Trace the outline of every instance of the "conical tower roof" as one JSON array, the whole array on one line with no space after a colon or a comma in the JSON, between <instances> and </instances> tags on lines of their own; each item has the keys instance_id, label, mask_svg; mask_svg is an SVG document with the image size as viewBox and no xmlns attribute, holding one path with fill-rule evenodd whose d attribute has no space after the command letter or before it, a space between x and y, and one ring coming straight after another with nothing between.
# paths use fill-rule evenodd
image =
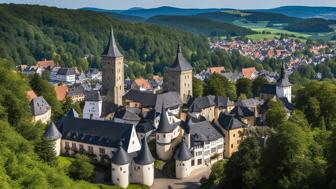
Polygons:
<instances>
[{"instance_id":1,"label":"conical tower roof","mask_svg":"<svg viewBox=\"0 0 336 189\"><path fill-rule=\"evenodd\" d=\"M277 82L277 86L281 87L285 87L293 85L289 82L288 75L286 73L285 63L284 62L281 69L280 78Z\"/></svg>"},{"instance_id":2,"label":"conical tower roof","mask_svg":"<svg viewBox=\"0 0 336 189\"><path fill-rule=\"evenodd\" d=\"M53 122L51 122L48 126L48 127L43 136L49 140L54 140L58 139L62 137L62 135L57 128Z\"/></svg>"},{"instance_id":3,"label":"conical tower roof","mask_svg":"<svg viewBox=\"0 0 336 189\"><path fill-rule=\"evenodd\" d=\"M111 27L111 31L108 43L102 55L105 56L116 58L117 57L123 57L123 56L120 52L117 46L114 35L113 30Z\"/></svg>"},{"instance_id":4,"label":"conical tower roof","mask_svg":"<svg viewBox=\"0 0 336 189\"><path fill-rule=\"evenodd\" d=\"M176 151L176 152L174 156L175 159L180 161L184 161L188 160L192 158L192 155L186 144L184 139L183 139L181 144L179 148Z\"/></svg>"},{"instance_id":5,"label":"conical tower roof","mask_svg":"<svg viewBox=\"0 0 336 189\"><path fill-rule=\"evenodd\" d=\"M189 63L185 58L182 53L181 46L179 42L178 46L176 58L174 62L168 69L174 71L179 71L177 72L183 71L187 71L192 70L192 66Z\"/></svg>"},{"instance_id":6,"label":"conical tower roof","mask_svg":"<svg viewBox=\"0 0 336 189\"><path fill-rule=\"evenodd\" d=\"M130 159L128 154L124 149L121 144L118 150L113 156L111 160L112 163L118 165L124 165L130 163Z\"/></svg>"},{"instance_id":7,"label":"conical tower roof","mask_svg":"<svg viewBox=\"0 0 336 189\"><path fill-rule=\"evenodd\" d=\"M147 165L153 163L155 160L152 155L149 149L147 142L146 136L145 136L142 141L142 146L140 151L138 155L134 160L136 164L145 165Z\"/></svg>"},{"instance_id":8,"label":"conical tower roof","mask_svg":"<svg viewBox=\"0 0 336 189\"><path fill-rule=\"evenodd\" d=\"M168 133L172 132L174 128L171 125L168 120L168 118L163 104L162 109L160 116L160 119L158 127L156 131L158 133Z\"/></svg>"}]
</instances>

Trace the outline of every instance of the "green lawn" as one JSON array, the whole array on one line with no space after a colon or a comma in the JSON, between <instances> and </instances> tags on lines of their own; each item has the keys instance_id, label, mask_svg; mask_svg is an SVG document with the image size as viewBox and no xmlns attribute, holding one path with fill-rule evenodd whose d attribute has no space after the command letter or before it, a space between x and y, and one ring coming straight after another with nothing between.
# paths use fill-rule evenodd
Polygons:
<instances>
[{"instance_id":1,"label":"green lawn","mask_svg":"<svg viewBox=\"0 0 336 189\"><path fill-rule=\"evenodd\" d=\"M288 30L281 29L275 28L268 28L262 27L260 28L250 28L254 31L261 32L263 31L270 32L273 34L281 33L290 35L294 35L298 37L302 37L306 38L311 36L312 35L301 33L288 31Z\"/></svg>"}]
</instances>

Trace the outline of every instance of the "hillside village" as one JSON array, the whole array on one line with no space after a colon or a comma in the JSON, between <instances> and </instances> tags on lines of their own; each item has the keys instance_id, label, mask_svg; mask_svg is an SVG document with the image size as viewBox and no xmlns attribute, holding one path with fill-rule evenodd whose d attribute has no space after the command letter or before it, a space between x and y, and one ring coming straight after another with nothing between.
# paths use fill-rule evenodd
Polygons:
<instances>
[{"instance_id":1,"label":"hillside village","mask_svg":"<svg viewBox=\"0 0 336 189\"><path fill-rule=\"evenodd\" d=\"M202 97L193 97L192 79L194 74L191 66L182 53L182 45L178 45L175 60L165 72L165 79L159 76L155 76L150 80L139 78L134 80L124 79L124 57L119 50L112 30L106 47L102 55L102 71L91 69L86 73L80 73L74 68L60 68L51 61L46 60L38 62L35 66L19 66L18 70L25 74L37 73L42 75L44 70L50 70L50 82L55 84L55 91L58 100L63 101L67 96L71 98L73 102L84 102L83 112L77 112L73 109L56 122L51 122L51 107L42 96L38 96L32 91L27 91L27 96L30 102L34 122L40 121L49 125L43 136L53 142L54 148L57 155L73 155L77 153L86 153L98 161L111 162L111 177L113 184L126 188L131 182L151 186L155 180L154 162L158 159L167 162L175 161L174 175L177 179L182 179L192 175L195 170L206 166L210 166L221 159L230 158L233 153L237 151L240 144L245 138L249 137L248 131L268 128L265 122L265 113L268 108L267 101L274 98L283 101L288 115L294 110L291 101L291 84L288 80L287 70L284 64L280 73L275 76L272 84L265 84L260 91L260 98L241 99L235 102L228 97L210 95ZM251 79L255 78L256 68L245 68L242 72L242 76ZM211 67L205 72L212 73L222 73L225 69L221 67ZM259 134L260 145L264 145L268 134ZM148 144L152 142L156 145L152 150Z\"/></svg>"}]
</instances>

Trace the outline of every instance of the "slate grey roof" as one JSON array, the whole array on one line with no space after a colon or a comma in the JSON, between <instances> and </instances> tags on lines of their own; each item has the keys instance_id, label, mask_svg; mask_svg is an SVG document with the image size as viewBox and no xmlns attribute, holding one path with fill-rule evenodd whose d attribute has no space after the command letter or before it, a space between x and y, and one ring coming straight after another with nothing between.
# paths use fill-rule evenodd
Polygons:
<instances>
[{"instance_id":1,"label":"slate grey roof","mask_svg":"<svg viewBox=\"0 0 336 189\"><path fill-rule=\"evenodd\" d=\"M75 75L76 73L76 72L74 68L60 68L57 73L59 75Z\"/></svg>"},{"instance_id":2,"label":"slate grey roof","mask_svg":"<svg viewBox=\"0 0 336 189\"><path fill-rule=\"evenodd\" d=\"M222 112L221 112L218 119L218 124L219 122L220 126L226 130L230 130L240 128L245 127L245 124L236 118L235 117L234 115Z\"/></svg>"},{"instance_id":3,"label":"slate grey roof","mask_svg":"<svg viewBox=\"0 0 336 189\"><path fill-rule=\"evenodd\" d=\"M154 130L156 128L153 125L153 121L151 120L146 119L142 119L135 128L137 133L145 133L143 134L150 132Z\"/></svg>"},{"instance_id":4,"label":"slate grey roof","mask_svg":"<svg viewBox=\"0 0 336 189\"><path fill-rule=\"evenodd\" d=\"M76 83L70 87L69 88L69 92L68 94L69 96L82 95L85 93L85 90L83 86L81 85L83 84L77 83Z\"/></svg>"},{"instance_id":5,"label":"slate grey roof","mask_svg":"<svg viewBox=\"0 0 336 189\"><path fill-rule=\"evenodd\" d=\"M77 118L79 117L79 114L72 108L71 108L66 115L66 117Z\"/></svg>"},{"instance_id":6,"label":"slate grey roof","mask_svg":"<svg viewBox=\"0 0 336 189\"><path fill-rule=\"evenodd\" d=\"M284 87L290 86L293 85L289 82L287 73L286 72L285 65L283 62L283 65L281 69L281 74L279 80L277 80L277 86Z\"/></svg>"},{"instance_id":7,"label":"slate grey roof","mask_svg":"<svg viewBox=\"0 0 336 189\"><path fill-rule=\"evenodd\" d=\"M196 142L200 142L213 141L223 137L219 131L212 125L206 120L204 121L195 123L191 121L191 122L188 123L189 131L190 135L191 143L192 144Z\"/></svg>"},{"instance_id":8,"label":"slate grey roof","mask_svg":"<svg viewBox=\"0 0 336 189\"><path fill-rule=\"evenodd\" d=\"M152 164L155 160L152 155L148 146L147 140L146 137L143 137L142 144L140 152L139 152L137 157L134 158L134 160L136 164L145 165Z\"/></svg>"},{"instance_id":9,"label":"slate grey roof","mask_svg":"<svg viewBox=\"0 0 336 189\"><path fill-rule=\"evenodd\" d=\"M102 101L102 98L99 91L95 90L91 91L88 91L85 95L85 101L93 101L95 102Z\"/></svg>"},{"instance_id":10,"label":"slate grey roof","mask_svg":"<svg viewBox=\"0 0 336 189\"><path fill-rule=\"evenodd\" d=\"M161 114L160 115L160 119L158 127L156 131L158 133L169 133L173 131L177 126L177 123L171 124L169 123L168 119L164 106L162 106Z\"/></svg>"},{"instance_id":11,"label":"slate grey roof","mask_svg":"<svg viewBox=\"0 0 336 189\"><path fill-rule=\"evenodd\" d=\"M178 46L178 48L176 58L173 64L169 67L166 69L168 70L180 72L183 71L187 71L192 70L192 66L189 63L184 57L182 53L181 47L179 43Z\"/></svg>"},{"instance_id":12,"label":"slate grey roof","mask_svg":"<svg viewBox=\"0 0 336 189\"><path fill-rule=\"evenodd\" d=\"M128 145L130 140L133 126L132 124L120 123L109 121L95 120L76 118L72 118L64 117L59 121L58 126L59 131L62 133L64 139L96 145L117 148L119 147L120 141L123 141L123 147L128 150Z\"/></svg>"},{"instance_id":13,"label":"slate grey roof","mask_svg":"<svg viewBox=\"0 0 336 189\"><path fill-rule=\"evenodd\" d=\"M55 122L51 122L48 126L43 136L49 140L54 140L58 139L62 137L62 135L58 130L55 124L53 123Z\"/></svg>"},{"instance_id":14,"label":"slate grey roof","mask_svg":"<svg viewBox=\"0 0 336 189\"><path fill-rule=\"evenodd\" d=\"M133 101L138 102L141 104L141 107L154 107L156 103L156 101L157 95L153 93L149 92L132 89L131 89L123 96L123 100L129 100Z\"/></svg>"},{"instance_id":15,"label":"slate grey roof","mask_svg":"<svg viewBox=\"0 0 336 189\"><path fill-rule=\"evenodd\" d=\"M123 57L123 56L120 52L117 46L114 36L113 30L111 27L111 30L108 43L106 47L105 48L104 52L101 54L104 56L112 57L114 58L119 57Z\"/></svg>"},{"instance_id":16,"label":"slate grey roof","mask_svg":"<svg viewBox=\"0 0 336 189\"><path fill-rule=\"evenodd\" d=\"M215 97L214 101L217 107L222 107L233 106L234 104L235 103L228 98L230 97L216 96Z\"/></svg>"},{"instance_id":17,"label":"slate grey roof","mask_svg":"<svg viewBox=\"0 0 336 189\"><path fill-rule=\"evenodd\" d=\"M121 145L118 150L112 157L111 162L114 164L118 165L122 165L129 164L131 160L128 154Z\"/></svg>"},{"instance_id":18,"label":"slate grey roof","mask_svg":"<svg viewBox=\"0 0 336 189\"><path fill-rule=\"evenodd\" d=\"M31 100L30 104L30 108L33 116L36 116L44 114L51 109L50 105L47 102L42 96L38 96Z\"/></svg>"},{"instance_id":19,"label":"slate grey roof","mask_svg":"<svg viewBox=\"0 0 336 189\"><path fill-rule=\"evenodd\" d=\"M184 140L182 140L182 141L174 156L175 159L180 161L184 161L188 160L192 158L192 155L186 144Z\"/></svg>"},{"instance_id":20,"label":"slate grey roof","mask_svg":"<svg viewBox=\"0 0 336 189\"><path fill-rule=\"evenodd\" d=\"M242 72L235 71L233 72L227 72L219 74L227 78L228 80L236 82L238 79L243 78L243 76Z\"/></svg>"},{"instance_id":21,"label":"slate grey roof","mask_svg":"<svg viewBox=\"0 0 336 189\"><path fill-rule=\"evenodd\" d=\"M243 117L247 117L254 116L254 112L249 109L249 108L242 106L236 106L231 110L230 114L232 114L234 115L238 118Z\"/></svg>"},{"instance_id":22,"label":"slate grey roof","mask_svg":"<svg viewBox=\"0 0 336 189\"><path fill-rule=\"evenodd\" d=\"M120 107L122 108L119 108L115 114L115 116L113 117L129 121L138 121L136 122L140 121L141 118L136 114L128 110L124 107Z\"/></svg>"},{"instance_id":23,"label":"slate grey roof","mask_svg":"<svg viewBox=\"0 0 336 189\"><path fill-rule=\"evenodd\" d=\"M261 87L260 92L260 94L265 94L276 95L276 85L272 84L265 84Z\"/></svg>"},{"instance_id":24,"label":"slate grey roof","mask_svg":"<svg viewBox=\"0 0 336 189\"><path fill-rule=\"evenodd\" d=\"M210 95L208 96L202 97L198 97L194 99L190 107L189 108L189 112L201 112L203 108L204 109L208 108L214 106L215 106L215 101L214 103L215 97L215 96Z\"/></svg>"},{"instance_id":25,"label":"slate grey roof","mask_svg":"<svg viewBox=\"0 0 336 189\"><path fill-rule=\"evenodd\" d=\"M170 91L165 93L159 94L158 95L156 101L155 108L156 112L161 112L163 106L167 109L178 108L176 107L182 106L182 102L178 93L174 91Z\"/></svg>"},{"instance_id":26,"label":"slate grey roof","mask_svg":"<svg viewBox=\"0 0 336 189\"><path fill-rule=\"evenodd\" d=\"M259 106L263 104L264 102L264 100L260 100L255 98L248 98L250 99L239 100L234 104L237 106L241 106L250 108Z\"/></svg>"}]
</instances>

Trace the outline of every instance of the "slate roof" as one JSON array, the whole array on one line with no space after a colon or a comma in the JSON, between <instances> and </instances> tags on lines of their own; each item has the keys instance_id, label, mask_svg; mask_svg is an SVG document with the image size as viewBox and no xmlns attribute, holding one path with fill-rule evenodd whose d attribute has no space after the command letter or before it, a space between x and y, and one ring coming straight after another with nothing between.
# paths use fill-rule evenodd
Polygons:
<instances>
[{"instance_id":1,"label":"slate roof","mask_svg":"<svg viewBox=\"0 0 336 189\"><path fill-rule=\"evenodd\" d=\"M218 119L218 124L219 122L220 126L226 130L229 130L241 128L245 127L245 124L236 118L235 117L234 115L222 112L221 112Z\"/></svg>"},{"instance_id":2,"label":"slate roof","mask_svg":"<svg viewBox=\"0 0 336 189\"><path fill-rule=\"evenodd\" d=\"M254 112L249 109L249 108L242 106L236 106L231 110L230 114L232 114L234 115L238 118L243 117L247 117L254 116Z\"/></svg>"},{"instance_id":3,"label":"slate roof","mask_svg":"<svg viewBox=\"0 0 336 189\"><path fill-rule=\"evenodd\" d=\"M215 106L215 101L214 103L215 97L215 96L210 95L208 96L202 97L198 97L194 99L190 107L189 108L189 112L201 112L203 108L204 109L208 108L214 106Z\"/></svg>"},{"instance_id":4,"label":"slate roof","mask_svg":"<svg viewBox=\"0 0 336 189\"><path fill-rule=\"evenodd\" d=\"M265 94L276 95L276 85L272 84L265 84L261 87L260 94Z\"/></svg>"},{"instance_id":5,"label":"slate roof","mask_svg":"<svg viewBox=\"0 0 336 189\"><path fill-rule=\"evenodd\" d=\"M136 164L145 165L152 164L155 160L152 155L148 146L148 145L146 137L143 137L141 148L140 152L139 152L137 157L134 158L134 160Z\"/></svg>"},{"instance_id":6,"label":"slate roof","mask_svg":"<svg viewBox=\"0 0 336 189\"><path fill-rule=\"evenodd\" d=\"M54 140L58 139L62 137L62 135L58 130L56 126L52 121L48 126L43 136L49 140Z\"/></svg>"},{"instance_id":7,"label":"slate roof","mask_svg":"<svg viewBox=\"0 0 336 189\"><path fill-rule=\"evenodd\" d=\"M115 114L115 116L113 117L129 121L140 121L141 118L135 113L128 110L124 107L120 107L122 108L119 108Z\"/></svg>"},{"instance_id":8,"label":"slate roof","mask_svg":"<svg viewBox=\"0 0 336 189\"><path fill-rule=\"evenodd\" d=\"M156 101L157 95L150 92L137 90L133 89L131 89L123 96L123 100L129 100L133 101L138 102L141 104L141 107L154 107L156 103Z\"/></svg>"},{"instance_id":9,"label":"slate roof","mask_svg":"<svg viewBox=\"0 0 336 189\"><path fill-rule=\"evenodd\" d=\"M285 65L283 62L283 65L281 69L281 73L280 78L281 79L277 80L277 86L283 87L287 87L293 85L289 82L287 73L286 72Z\"/></svg>"},{"instance_id":10,"label":"slate roof","mask_svg":"<svg viewBox=\"0 0 336 189\"><path fill-rule=\"evenodd\" d=\"M79 116L79 114L72 108L71 108L66 115L66 117L73 118L78 118Z\"/></svg>"},{"instance_id":11,"label":"slate roof","mask_svg":"<svg viewBox=\"0 0 336 189\"><path fill-rule=\"evenodd\" d=\"M85 93L85 90L82 84L78 83L75 83L75 84L70 87L69 86L69 90L68 94L69 96L82 95Z\"/></svg>"},{"instance_id":12,"label":"slate roof","mask_svg":"<svg viewBox=\"0 0 336 189\"><path fill-rule=\"evenodd\" d=\"M129 164L131 160L131 159L128 154L121 145L118 150L112 157L111 162L114 164L118 165L122 165Z\"/></svg>"},{"instance_id":13,"label":"slate roof","mask_svg":"<svg viewBox=\"0 0 336 189\"><path fill-rule=\"evenodd\" d=\"M165 93L159 94L157 96L155 107L156 112L161 112L163 106L167 109L176 108L180 106L182 106L182 102L178 93L174 91L170 91Z\"/></svg>"},{"instance_id":14,"label":"slate roof","mask_svg":"<svg viewBox=\"0 0 336 189\"><path fill-rule=\"evenodd\" d=\"M161 114L160 115L160 119L158 127L156 131L158 133L169 133L173 131L177 126L177 123L171 124L169 123L168 119L164 106L162 106Z\"/></svg>"},{"instance_id":15,"label":"slate roof","mask_svg":"<svg viewBox=\"0 0 336 189\"><path fill-rule=\"evenodd\" d=\"M85 96L85 101L92 101L96 102L98 101L102 101L102 98L99 91L94 90L92 91L88 91Z\"/></svg>"},{"instance_id":16,"label":"slate roof","mask_svg":"<svg viewBox=\"0 0 336 189\"><path fill-rule=\"evenodd\" d=\"M114 33L112 27L111 30L108 43L106 47L105 48L104 52L101 54L104 56L112 57L114 58L119 57L123 57L123 56L120 52L118 48L114 37Z\"/></svg>"},{"instance_id":17,"label":"slate roof","mask_svg":"<svg viewBox=\"0 0 336 189\"><path fill-rule=\"evenodd\" d=\"M156 128L153 125L153 121L146 119L142 119L135 128L137 133L147 133L154 130Z\"/></svg>"},{"instance_id":18,"label":"slate roof","mask_svg":"<svg viewBox=\"0 0 336 189\"><path fill-rule=\"evenodd\" d=\"M192 155L186 144L184 140L182 140L182 141L174 156L175 159L180 161L184 161L188 160L192 158Z\"/></svg>"},{"instance_id":19,"label":"slate roof","mask_svg":"<svg viewBox=\"0 0 336 189\"><path fill-rule=\"evenodd\" d=\"M233 106L234 104L235 103L228 98L230 97L216 96L215 95L214 103L215 103L217 107L222 107Z\"/></svg>"},{"instance_id":20,"label":"slate roof","mask_svg":"<svg viewBox=\"0 0 336 189\"><path fill-rule=\"evenodd\" d=\"M255 98L248 98L250 99L238 100L235 104L236 106L240 106L252 108L252 107L256 107L263 104L264 102L264 100L260 100Z\"/></svg>"},{"instance_id":21,"label":"slate roof","mask_svg":"<svg viewBox=\"0 0 336 189\"><path fill-rule=\"evenodd\" d=\"M178 46L178 48L176 58L173 64L169 67L166 69L168 70L180 72L183 71L187 71L192 70L192 66L189 63L184 57L182 53L181 47L179 43Z\"/></svg>"},{"instance_id":22,"label":"slate roof","mask_svg":"<svg viewBox=\"0 0 336 189\"><path fill-rule=\"evenodd\" d=\"M33 116L36 116L44 114L51 109L50 105L47 102L42 96L39 96L31 100L30 104L30 108Z\"/></svg>"},{"instance_id":23,"label":"slate roof","mask_svg":"<svg viewBox=\"0 0 336 189\"><path fill-rule=\"evenodd\" d=\"M128 150L128 145L130 140L133 126L132 124L120 123L109 121L95 120L76 118L64 117L59 121L58 126L59 131L62 133L64 139L96 145L110 147L114 148L118 148L120 144L120 141L123 141L123 147Z\"/></svg>"},{"instance_id":24,"label":"slate roof","mask_svg":"<svg viewBox=\"0 0 336 189\"><path fill-rule=\"evenodd\" d=\"M189 129L191 144L192 144L195 142L200 142L213 141L223 137L218 130L206 120L205 121L194 123L191 121L189 121L188 125Z\"/></svg>"},{"instance_id":25,"label":"slate roof","mask_svg":"<svg viewBox=\"0 0 336 189\"><path fill-rule=\"evenodd\" d=\"M73 68L60 68L57 72L58 75L75 75L76 73L75 69Z\"/></svg>"}]
</instances>

